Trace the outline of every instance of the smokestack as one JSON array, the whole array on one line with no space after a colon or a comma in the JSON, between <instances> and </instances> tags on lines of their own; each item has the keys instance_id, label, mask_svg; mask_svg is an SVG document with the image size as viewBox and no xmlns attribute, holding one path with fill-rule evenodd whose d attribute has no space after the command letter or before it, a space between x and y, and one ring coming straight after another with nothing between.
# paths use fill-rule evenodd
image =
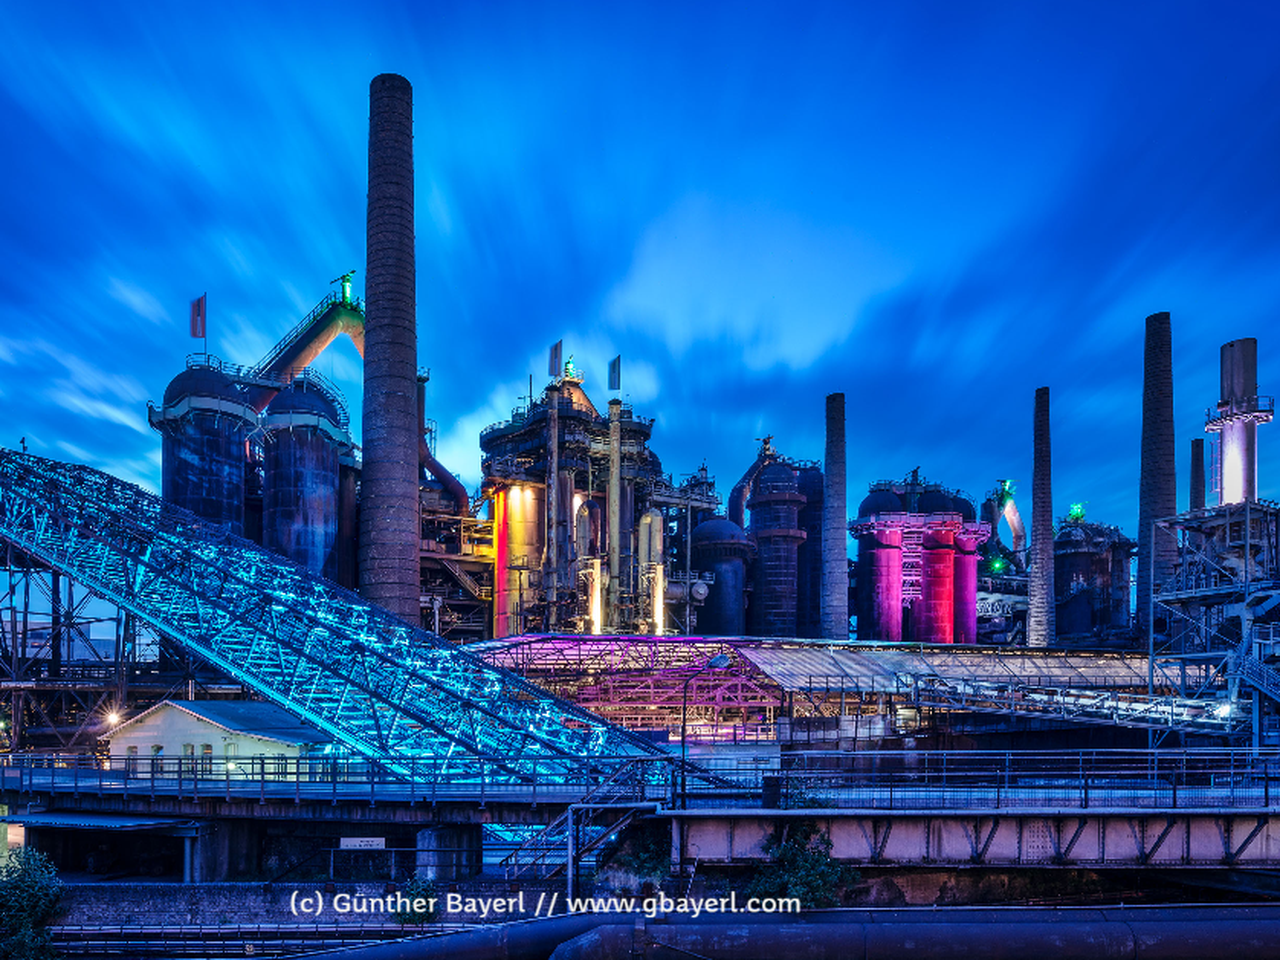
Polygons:
<instances>
[{"instance_id":1,"label":"smokestack","mask_svg":"<svg viewBox=\"0 0 1280 960\"><path fill-rule=\"evenodd\" d=\"M1029 579L1028 646L1046 646L1053 642L1056 634L1054 592L1054 542L1051 473L1050 405L1049 387L1039 387L1035 394L1033 430L1033 447L1031 558Z\"/></svg>"},{"instance_id":2,"label":"smokestack","mask_svg":"<svg viewBox=\"0 0 1280 960\"><path fill-rule=\"evenodd\" d=\"M1176 543L1168 535L1154 540L1153 521L1176 514L1176 478L1170 314L1166 312L1152 314L1146 320L1139 502L1137 620L1140 633L1147 633L1153 583L1160 584L1171 575L1176 557Z\"/></svg>"},{"instance_id":3,"label":"smokestack","mask_svg":"<svg viewBox=\"0 0 1280 960\"><path fill-rule=\"evenodd\" d=\"M420 516L418 480L419 450L416 409L417 363L411 84L399 75L382 74L371 81L368 174L366 298L362 436L363 456L360 517L360 578L362 595L412 623L420 623Z\"/></svg>"},{"instance_id":4,"label":"smokestack","mask_svg":"<svg viewBox=\"0 0 1280 960\"><path fill-rule=\"evenodd\" d=\"M1206 430L1219 432L1219 488L1221 505L1257 500L1257 424L1271 421L1273 413L1269 405L1259 404L1257 384L1257 344L1255 338L1244 338L1223 344L1221 348L1221 397L1217 405L1218 415L1206 425Z\"/></svg>"},{"instance_id":5,"label":"smokestack","mask_svg":"<svg viewBox=\"0 0 1280 960\"><path fill-rule=\"evenodd\" d=\"M847 506L846 477L845 394L833 393L826 397L826 441L824 467L822 560L823 582L821 601L821 632L823 637L842 641L848 639L849 631L848 619Z\"/></svg>"},{"instance_id":6,"label":"smokestack","mask_svg":"<svg viewBox=\"0 0 1280 960\"><path fill-rule=\"evenodd\" d=\"M1196 438L1191 441L1190 489L1189 496L1189 509L1193 511L1203 509L1206 503L1205 442L1203 438Z\"/></svg>"}]
</instances>

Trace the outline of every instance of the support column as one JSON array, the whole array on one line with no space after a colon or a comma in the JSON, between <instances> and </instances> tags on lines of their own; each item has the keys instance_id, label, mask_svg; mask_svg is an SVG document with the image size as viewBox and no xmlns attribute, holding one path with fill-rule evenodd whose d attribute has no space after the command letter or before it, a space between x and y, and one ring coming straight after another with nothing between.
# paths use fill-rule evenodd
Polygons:
<instances>
[{"instance_id":1,"label":"support column","mask_svg":"<svg viewBox=\"0 0 1280 960\"><path fill-rule=\"evenodd\" d=\"M417 852L416 875L427 880L450 882L469 879L479 874L482 862L482 825L464 823L429 826L418 831L416 844Z\"/></svg>"}]
</instances>

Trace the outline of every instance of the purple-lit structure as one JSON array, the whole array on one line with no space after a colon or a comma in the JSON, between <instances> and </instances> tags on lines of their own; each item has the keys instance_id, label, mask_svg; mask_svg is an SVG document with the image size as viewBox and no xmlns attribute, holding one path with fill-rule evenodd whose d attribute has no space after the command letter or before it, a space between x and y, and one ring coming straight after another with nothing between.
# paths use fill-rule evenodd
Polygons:
<instances>
[{"instance_id":1,"label":"purple-lit structure","mask_svg":"<svg viewBox=\"0 0 1280 960\"><path fill-rule=\"evenodd\" d=\"M858 539L857 590L859 640L974 644L977 640L977 596L978 548L991 534L990 524L977 520L973 503L964 495L924 481L916 470L903 481L873 483L850 529Z\"/></svg>"}]
</instances>

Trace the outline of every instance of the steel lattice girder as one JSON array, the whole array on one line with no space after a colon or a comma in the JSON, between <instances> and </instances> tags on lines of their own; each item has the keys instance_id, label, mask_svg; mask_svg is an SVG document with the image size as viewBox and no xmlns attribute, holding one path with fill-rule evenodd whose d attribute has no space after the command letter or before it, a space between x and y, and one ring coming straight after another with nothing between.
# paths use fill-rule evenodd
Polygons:
<instances>
[{"instance_id":1,"label":"steel lattice girder","mask_svg":"<svg viewBox=\"0 0 1280 960\"><path fill-rule=\"evenodd\" d=\"M647 742L400 619L292 563L131 485L95 470L0 449L0 538L79 580L156 627L193 652L363 755L382 758L433 755L503 757L514 774L524 761L573 758L656 752Z\"/></svg>"}]
</instances>

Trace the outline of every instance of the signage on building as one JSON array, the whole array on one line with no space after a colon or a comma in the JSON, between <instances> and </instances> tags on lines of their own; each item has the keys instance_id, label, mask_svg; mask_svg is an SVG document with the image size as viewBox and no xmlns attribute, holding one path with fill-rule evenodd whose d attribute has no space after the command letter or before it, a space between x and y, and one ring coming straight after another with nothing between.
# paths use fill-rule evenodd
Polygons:
<instances>
[{"instance_id":1,"label":"signage on building","mask_svg":"<svg viewBox=\"0 0 1280 960\"><path fill-rule=\"evenodd\" d=\"M1028 600L1026 596L981 592L976 594L977 614L980 619L993 619L1013 616L1017 612L1025 613L1028 608Z\"/></svg>"},{"instance_id":2,"label":"signage on building","mask_svg":"<svg viewBox=\"0 0 1280 960\"><path fill-rule=\"evenodd\" d=\"M344 849L367 850L380 850L385 849L385 838L379 837L341 837L339 848Z\"/></svg>"}]
</instances>

